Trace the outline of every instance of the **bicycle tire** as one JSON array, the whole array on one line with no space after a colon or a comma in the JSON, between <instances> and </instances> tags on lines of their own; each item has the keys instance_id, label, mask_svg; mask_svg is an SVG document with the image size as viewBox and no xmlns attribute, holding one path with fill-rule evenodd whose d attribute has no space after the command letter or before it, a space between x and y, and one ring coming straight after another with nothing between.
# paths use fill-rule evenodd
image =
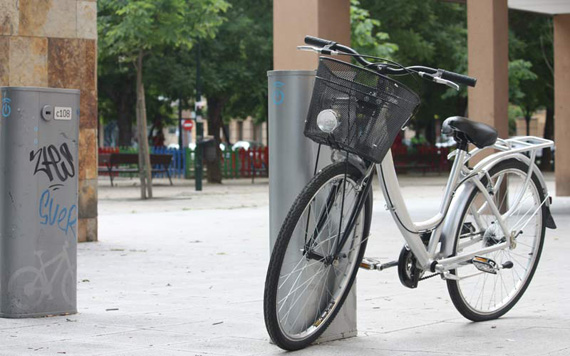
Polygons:
<instances>
[{"instance_id":1,"label":"bicycle tire","mask_svg":"<svg viewBox=\"0 0 570 356\"><path fill-rule=\"evenodd\" d=\"M520 219L516 214L515 219L505 221L509 230L524 229L522 234L516 238L517 247L513 249L508 248L481 256L492 258L499 266L510 261L514 267L498 269L497 274L483 273L470 278L468 274L477 271L475 267L461 267L469 271L461 281L447 279L447 285L449 294L455 307L465 318L476 322L497 319L509 311L520 299L528 287L533 277L539 262L544 242L547 209L544 203L540 209L536 205L545 202L545 195L538 178L533 171L527 190L523 191L521 186L521 194L526 194L529 190L534 201L522 207L527 198L522 195L516 211L522 208L525 213ZM507 184L525 178L528 172L528 165L516 159L510 159L499 163L490 169L489 174L494 185ZM483 231L473 232L472 225L466 225L466 220L476 199L481 193L476 188L471 194L462 214L461 223L456 235L454 254L458 252L462 233L468 235L479 234ZM505 240L499 240L495 233L503 234L492 222L486 229L481 240L485 246ZM534 236L526 233L529 229L521 226L526 220L512 224L512 221L526 219L527 213L531 214L526 224L536 217L534 228ZM505 193L496 195L496 199L501 199L498 205L508 204L509 196L516 198L515 193L509 193L510 187L502 187ZM493 286L492 293L483 291L490 278ZM508 273L513 277L512 290L508 283ZM468 293L468 282L473 286L474 293ZM484 308L484 298L489 297L488 307ZM528 250L527 256L526 267L523 252ZM507 207L497 206L502 214ZM505 179L499 180L501 175L506 176L506 183L502 183ZM458 275L457 270L452 270L451 273L460 276L464 273ZM481 182L487 186L486 176ZM497 282L501 291L496 291ZM510 177L517 174L520 179ZM479 293L474 303L475 293ZM471 243L466 240L463 245ZM480 220L482 215L477 212ZM528 243L532 239L532 246ZM475 278L477 282L473 285ZM523 274L522 278L519 271Z\"/></svg>"},{"instance_id":2,"label":"bicycle tire","mask_svg":"<svg viewBox=\"0 0 570 356\"><path fill-rule=\"evenodd\" d=\"M346 269L337 282L337 267L344 268L344 259L335 268L334 264L326 265L323 259L311 262L298 247L306 245L307 234L302 232L304 226L305 231L321 231L309 238L313 251L331 249L339 235L334 233L325 239L319 240L327 224L329 233L337 228L340 220L332 230L328 221L334 221L333 206L328 211L325 204L320 204L323 212L318 213L318 201L325 195L338 205L340 188L333 188L339 178L344 182L345 172L347 185L360 181L363 175L359 170L351 164L340 162L326 167L309 182L296 199L282 225L271 256L266 278L264 297L264 314L267 330L274 343L283 349L292 351L304 348L314 342L329 326L341 308L353 284L365 250L370 227L372 208L372 194L371 190L357 220L359 220L344 247L351 246L346 254ZM305 295L304 303L297 312L296 318L291 322L290 314L298 301L313 284L310 294ZM316 217L324 214L327 221L320 229L314 229L318 224ZM296 285L306 271L308 278L300 286ZM322 286L314 284L315 277L322 274L318 282L323 282ZM313 296L313 291L322 288L319 296ZM312 226L310 221L311 208L314 214ZM289 303L287 314L281 310ZM298 273L294 281L289 279L294 273ZM330 274L330 270L334 270L333 283ZM342 208L342 212L350 211L347 206ZM331 189L327 194L325 189L329 184ZM316 269L318 264L318 274L310 274ZM281 298L288 288L288 294ZM298 226L301 232L295 233ZM324 289L328 292L323 298ZM303 290L296 295L301 286ZM347 197L351 190L346 190ZM328 287L332 285L332 293ZM302 314L304 319L298 320ZM325 273L324 268L329 268Z\"/></svg>"},{"instance_id":3,"label":"bicycle tire","mask_svg":"<svg viewBox=\"0 0 570 356\"><path fill-rule=\"evenodd\" d=\"M9 304L21 311L33 311L44 299L42 276L40 270L34 267L28 266L17 270L11 277L8 283L8 288L10 299Z\"/></svg>"},{"instance_id":4,"label":"bicycle tire","mask_svg":"<svg viewBox=\"0 0 570 356\"><path fill-rule=\"evenodd\" d=\"M77 284L72 271L68 270L63 274L61 286L61 290L62 296L67 305L72 306L76 306L76 294ZM71 297L67 292L68 290L71 291Z\"/></svg>"}]
</instances>

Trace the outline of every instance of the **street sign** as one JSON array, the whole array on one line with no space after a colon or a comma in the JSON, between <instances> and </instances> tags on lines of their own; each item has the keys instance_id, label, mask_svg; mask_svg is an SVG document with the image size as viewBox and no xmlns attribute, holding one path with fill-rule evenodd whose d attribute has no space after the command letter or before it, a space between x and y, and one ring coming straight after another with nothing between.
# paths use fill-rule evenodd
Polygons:
<instances>
[{"instance_id":1,"label":"street sign","mask_svg":"<svg viewBox=\"0 0 570 356\"><path fill-rule=\"evenodd\" d=\"M184 120L182 125L184 130L186 131L190 131L192 130L194 125L193 120Z\"/></svg>"}]
</instances>

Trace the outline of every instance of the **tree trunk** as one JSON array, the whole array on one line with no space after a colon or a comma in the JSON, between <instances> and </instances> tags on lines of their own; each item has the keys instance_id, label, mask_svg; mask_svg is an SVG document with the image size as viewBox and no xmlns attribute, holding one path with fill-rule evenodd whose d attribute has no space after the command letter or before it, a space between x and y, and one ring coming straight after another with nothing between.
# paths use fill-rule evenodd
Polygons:
<instances>
[{"instance_id":1,"label":"tree trunk","mask_svg":"<svg viewBox=\"0 0 570 356\"><path fill-rule=\"evenodd\" d=\"M146 175L143 168L144 166L144 160L142 147L141 140L141 128L140 121L141 121L140 117L141 115L140 104L138 99L139 95L139 91L137 90L136 116L137 130L138 154L139 169L139 173L141 193L141 199L146 199ZM137 88L138 90L138 74L137 76Z\"/></svg>"},{"instance_id":2,"label":"tree trunk","mask_svg":"<svg viewBox=\"0 0 570 356\"><path fill-rule=\"evenodd\" d=\"M530 136L530 128L531 116L532 115L528 114L523 118L525 118L526 126L526 136Z\"/></svg>"},{"instance_id":3,"label":"tree trunk","mask_svg":"<svg viewBox=\"0 0 570 356\"><path fill-rule=\"evenodd\" d=\"M464 117L468 117L467 113L467 109L468 101L466 96L464 97L458 96L457 100L456 101L456 106L458 115L463 115ZM445 120L445 118L441 118L444 120Z\"/></svg>"},{"instance_id":4,"label":"tree trunk","mask_svg":"<svg viewBox=\"0 0 570 356\"><path fill-rule=\"evenodd\" d=\"M133 96L132 90L129 90L122 93L119 97L116 103L117 111L117 123L119 131L119 137L118 142L119 146L132 146L132 139L133 135L132 128L133 119L132 114L132 100Z\"/></svg>"},{"instance_id":5,"label":"tree trunk","mask_svg":"<svg viewBox=\"0 0 570 356\"><path fill-rule=\"evenodd\" d=\"M544 129L544 138L551 140L553 139L554 129L554 110L547 107L546 112L546 117ZM544 171L551 171L552 169L550 162L552 159L552 155L551 148L544 148L542 152L541 164L540 168Z\"/></svg>"},{"instance_id":6,"label":"tree trunk","mask_svg":"<svg viewBox=\"0 0 570 356\"><path fill-rule=\"evenodd\" d=\"M136 68L137 70L137 125L139 148L139 173L141 184L141 199L152 198L152 181L150 160L147 137L146 111L144 86L142 81L143 59L143 53L141 49L138 55Z\"/></svg>"},{"instance_id":7,"label":"tree trunk","mask_svg":"<svg viewBox=\"0 0 570 356\"><path fill-rule=\"evenodd\" d=\"M113 102L117 115L116 120L118 128L118 146L132 146L133 130L133 123L136 119L132 108L136 109L135 86L132 81L136 78L133 76L129 75L124 78L124 81L120 82L120 86L102 86L100 90L104 92L107 97Z\"/></svg>"},{"instance_id":8,"label":"tree trunk","mask_svg":"<svg viewBox=\"0 0 570 356\"><path fill-rule=\"evenodd\" d=\"M436 130L434 122L434 120L430 120L432 121L429 121L426 127L425 133L425 137L428 143L434 145L436 141L436 137L437 133L435 132Z\"/></svg>"},{"instance_id":9,"label":"tree trunk","mask_svg":"<svg viewBox=\"0 0 570 356\"><path fill-rule=\"evenodd\" d=\"M152 189L152 167L150 161L150 153L149 148L148 139L145 139L143 146L144 150L145 170L147 187L147 198L153 198ZM147 124L146 105L144 84L141 84L141 106L142 110L141 111L143 131L146 134L148 132L147 128Z\"/></svg>"},{"instance_id":10,"label":"tree trunk","mask_svg":"<svg viewBox=\"0 0 570 356\"><path fill-rule=\"evenodd\" d=\"M220 130L223 124L222 115L222 111L227 99L222 97L207 97L208 105L208 135L213 136L215 142L216 154L216 158L215 162L207 162L207 181L210 183L222 183L222 174L220 161L221 159L221 152L219 147L220 139Z\"/></svg>"}]
</instances>

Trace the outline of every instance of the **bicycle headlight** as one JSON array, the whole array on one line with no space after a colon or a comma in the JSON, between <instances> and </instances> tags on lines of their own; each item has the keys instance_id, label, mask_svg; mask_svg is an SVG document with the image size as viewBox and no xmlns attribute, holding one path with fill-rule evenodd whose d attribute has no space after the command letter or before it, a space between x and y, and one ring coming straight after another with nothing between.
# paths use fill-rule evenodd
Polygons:
<instances>
[{"instance_id":1,"label":"bicycle headlight","mask_svg":"<svg viewBox=\"0 0 570 356\"><path fill-rule=\"evenodd\" d=\"M317 117L317 125L321 131L326 133L330 133L334 131L339 124L338 120L338 116L337 112L331 109L327 109L320 112Z\"/></svg>"}]
</instances>

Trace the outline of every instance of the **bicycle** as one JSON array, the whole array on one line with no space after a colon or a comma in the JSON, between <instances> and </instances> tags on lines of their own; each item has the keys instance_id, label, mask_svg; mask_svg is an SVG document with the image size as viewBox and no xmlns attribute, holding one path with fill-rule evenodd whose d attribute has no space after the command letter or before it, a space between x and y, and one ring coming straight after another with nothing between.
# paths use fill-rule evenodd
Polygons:
<instances>
[{"instance_id":1,"label":"bicycle","mask_svg":"<svg viewBox=\"0 0 570 356\"><path fill-rule=\"evenodd\" d=\"M328 55L352 56L362 67L328 57L320 57L314 88L304 131L305 136L322 145L333 148L332 163L316 174L297 197L282 225L272 253L267 273L264 294L264 316L268 333L275 344L286 350L298 350L313 343L332 322L347 297L359 268L381 271L396 266L402 285L415 289L420 281L437 276L445 280L453 304L464 317L473 321L492 320L504 315L519 301L534 275L544 243L545 228L556 228L549 207L552 202L541 172L534 163L537 150L553 146L553 141L531 136L501 140L493 127L456 116L444 120L442 132L454 137L458 148L448 156L453 162L438 213L428 220L413 223L401 193L390 149L397 134L410 120L420 103L418 95L393 77L412 74L459 90L459 84L475 87L476 79L453 72L421 66L404 67L392 61L370 62L364 58L380 58L362 55L351 48L328 40L307 36L301 49ZM386 263L363 257L370 232L372 205L372 181L376 170L387 206L405 241L398 259ZM473 158L491 150L497 150L470 167ZM469 143L476 147L469 151Z\"/></svg>"},{"instance_id":2,"label":"bicycle","mask_svg":"<svg viewBox=\"0 0 570 356\"><path fill-rule=\"evenodd\" d=\"M67 250L69 246L69 242L65 241L61 252L48 261L44 261L42 257L43 251L38 251L34 253L37 257L40 263L40 268L29 266L18 269L11 277L8 283L8 290L10 290L13 296L10 300L11 304L21 311L28 311L32 310L41 304L46 298L50 300L54 298L54 284L56 284L56 278L61 275L61 295L67 305L74 305L74 295L68 295L68 291L74 291L73 287L76 283L73 273L73 268ZM49 269L51 272L49 277L47 272Z\"/></svg>"}]
</instances>

